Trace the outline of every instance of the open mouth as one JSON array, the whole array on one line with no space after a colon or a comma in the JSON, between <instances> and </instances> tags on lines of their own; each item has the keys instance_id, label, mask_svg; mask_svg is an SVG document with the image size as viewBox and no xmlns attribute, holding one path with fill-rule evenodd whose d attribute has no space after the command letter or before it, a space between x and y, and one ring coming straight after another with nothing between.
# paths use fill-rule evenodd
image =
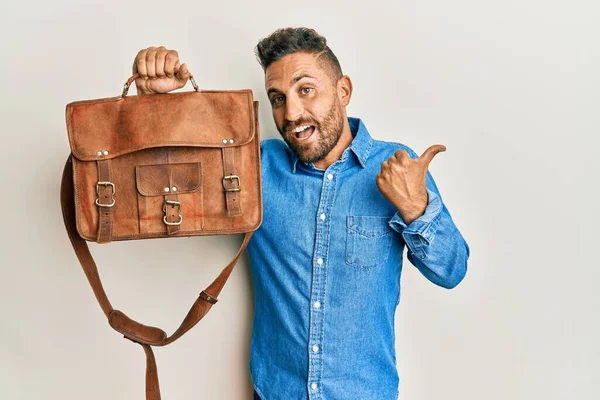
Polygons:
<instances>
[{"instance_id":1,"label":"open mouth","mask_svg":"<svg viewBox=\"0 0 600 400\"><path fill-rule=\"evenodd\" d=\"M306 140L312 136L315 131L315 127L311 125L302 125L292 130L291 132L295 137L297 140L302 141Z\"/></svg>"}]
</instances>

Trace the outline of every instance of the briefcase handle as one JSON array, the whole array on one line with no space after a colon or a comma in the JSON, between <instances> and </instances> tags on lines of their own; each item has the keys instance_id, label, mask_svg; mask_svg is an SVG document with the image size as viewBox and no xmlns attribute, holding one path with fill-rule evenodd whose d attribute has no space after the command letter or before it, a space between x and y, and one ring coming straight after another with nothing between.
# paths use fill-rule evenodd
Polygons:
<instances>
[{"instance_id":1,"label":"briefcase handle","mask_svg":"<svg viewBox=\"0 0 600 400\"><path fill-rule=\"evenodd\" d=\"M123 89L121 97L126 97L128 93L128 91L132 83L139 77L139 73L136 73L130 77L125 83ZM190 78L189 79L193 86L195 91L199 91L199 88L194 79L193 75L190 74Z\"/></svg>"}]
</instances>

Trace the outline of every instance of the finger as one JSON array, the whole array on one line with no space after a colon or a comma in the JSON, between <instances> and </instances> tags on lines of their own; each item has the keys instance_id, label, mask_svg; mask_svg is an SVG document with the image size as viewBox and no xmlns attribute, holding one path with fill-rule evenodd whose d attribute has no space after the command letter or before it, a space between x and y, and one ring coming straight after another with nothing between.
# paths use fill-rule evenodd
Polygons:
<instances>
[{"instance_id":1,"label":"finger","mask_svg":"<svg viewBox=\"0 0 600 400\"><path fill-rule=\"evenodd\" d=\"M446 151L446 147L443 145L436 144L438 145L433 145L426 149L423 154L419 157L419 159L424 161L426 165L429 165L434 156L440 152Z\"/></svg>"},{"instance_id":2,"label":"finger","mask_svg":"<svg viewBox=\"0 0 600 400\"><path fill-rule=\"evenodd\" d=\"M146 54L146 62L147 74L150 79L152 79L156 78L155 67L156 61L156 54L158 49L154 47L150 47L152 48L149 48Z\"/></svg>"},{"instance_id":3,"label":"finger","mask_svg":"<svg viewBox=\"0 0 600 400\"><path fill-rule=\"evenodd\" d=\"M158 78L163 78L166 76L165 73L165 59L168 51L167 50L164 46L160 46L162 47L159 47L156 54L155 65L155 73Z\"/></svg>"},{"instance_id":4,"label":"finger","mask_svg":"<svg viewBox=\"0 0 600 400\"><path fill-rule=\"evenodd\" d=\"M393 157L397 158L395 159L410 158L409 154L404 150L398 150L394 153Z\"/></svg>"},{"instance_id":5,"label":"finger","mask_svg":"<svg viewBox=\"0 0 600 400\"><path fill-rule=\"evenodd\" d=\"M179 57L177 51L173 50L169 50L165 58L165 72L166 76L171 78L174 77L175 71L175 67L179 68Z\"/></svg>"},{"instance_id":6,"label":"finger","mask_svg":"<svg viewBox=\"0 0 600 400\"><path fill-rule=\"evenodd\" d=\"M381 165L380 169L380 173L384 173L388 170L390 169L390 164L389 159L388 161L384 161Z\"/></svg>"},{"instance_id":7,"label":"finger","mask_svg":"<svg viewBox=\"0 0 600 400\"><path fill-rule=\"evenodd\" d=\"M177 71L175 76L177 80L184 84L185 84L190 77L190 73L188 69L186 64L185 63L180 65Z\"/></svg>"},{"instance_id":8,"label":"finger","mask_svg":"<svg viewBox=\"0 0 600 400\"><path fill-rule=\"evenodd\" d=\"M391 158L391 160L392 160L404 166L408 165L412 159L411 158L407 151L403 150L397 150Z\"/></svg>"},{"instance_id":9,"label":"finger","mask_svg":"<svg viewBox=\"0 0 600 400\"><path fill-rule=\"evenodd\" d=\"M132 75L136 75L134 74L138 73L137 64L137 54L135 59L134 57L134 59L132 67Z\"/></svg>"},{"instance_id":10,"label":"finger","mask_svg":"<svg viewBox=\"0 0 600 400\"><path fill-rule=\"evenodd\" d=\"M134 63L135 65L135 69L134 73L137 72L141 78L147 78L146 58L147 50L149 49L143 49L139 51Z\"/></svg>"}]
</instances>

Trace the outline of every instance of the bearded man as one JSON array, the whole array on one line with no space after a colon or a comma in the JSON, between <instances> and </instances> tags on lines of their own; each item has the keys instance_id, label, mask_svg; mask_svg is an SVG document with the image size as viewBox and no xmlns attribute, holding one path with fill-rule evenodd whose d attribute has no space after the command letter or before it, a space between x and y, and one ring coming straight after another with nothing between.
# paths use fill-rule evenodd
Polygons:
<instances>
[{"instance_id":1,"label":"bearded man","mask_svg":"<svg viewBox=\"0 0 600 400\"><path fill-rule=\"evenodd\" d=\"M433 157L446 148L441 145L432 145L420 157L405 144L374 140L361 119L348 117L346 112L353 90L352 81L343 73L337 58L328 46L325 38L309 28L284 28L257 43L256 54L265 74L265 84L275 124L283 139L268 139L261 142L261 155L264 217L262 225L254 234L248 246L255 297L255 314L252 334L250 368L256 399L271 400L397 400L399 379L396 366L394 318L400 295L400 280L404 248L410 262L431 282L445 288L453 288L465 277L470 249L452 219L427 168ZM184 86L190 75L186 65L180 63L178 52L162 47L152 47L139 51L132 69L141 76L135 81L139 94L165 93Z\"/></svg>"}]
</instances>

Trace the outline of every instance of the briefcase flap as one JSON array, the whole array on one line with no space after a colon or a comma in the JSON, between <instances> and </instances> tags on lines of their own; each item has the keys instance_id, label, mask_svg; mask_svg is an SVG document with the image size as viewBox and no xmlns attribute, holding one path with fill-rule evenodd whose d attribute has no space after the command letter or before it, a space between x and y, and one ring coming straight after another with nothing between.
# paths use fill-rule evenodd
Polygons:
<instances>
[{"instance_id":1,"label":"briefcase flap","mask_svg":"<svg viewBox=\"0 0 600 400\"><path fill-rule=\"evenodd\" d=\"M78 159L84 161L105 160L147 148L171 146L209 147L213 148L241 146L250 142L256 134L252 90L240 90L238 91L204 91L107 98L103 99L73 102L67 105L66 111L67 129L72 153Z\"/></svg>"},{"instance_id":2,"label":"briefcase flap","mask_svg":"<svg viewBox=\"0 0 600 400\"><path fill-rule=\"evenodd\" d=\"M141 165L135 167L136 184L137 190L142 196L163 196L165 187L177 187L177 194L193 193L198 189L201 183L201 167L199 162L193 163L179 163L171 164Z\"/></svg>"}]
</instances>

